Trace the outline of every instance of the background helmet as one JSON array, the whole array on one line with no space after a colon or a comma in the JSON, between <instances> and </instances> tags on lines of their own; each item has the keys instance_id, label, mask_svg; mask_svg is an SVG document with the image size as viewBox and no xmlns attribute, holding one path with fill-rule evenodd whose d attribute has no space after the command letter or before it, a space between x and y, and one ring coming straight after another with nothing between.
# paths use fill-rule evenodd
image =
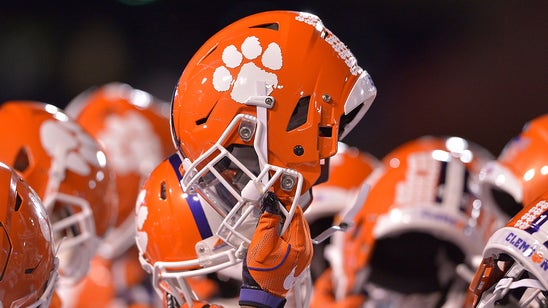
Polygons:
<instances>
[{"instance_id":1,"label":"background helmet","mask_svg":"<svg viewBox=\"0 0 548 308\"><path fill-rule=\"evenodd\" d=\"M523 204L529 204L543 193L548 185L548 156L546 152L548 148L548 113L537 117L525 124L520 134L508 142L496 160L488 163L482 171L481 177L482 189L482 195L492 195L492 200L511 218L523 208Z\"/></svg>"},{"instance_id":2,"label":"background helmet","mask_svg":"<svg viewBox=\"0 0 548 308\"><path fill-rule=\"evenodd\" d=\"M495 232L489 240L483 253L484 258L470 286L467 299L467 307L548 307L548 249L545 245L548 241L548 227L546 223L548 215L548 193L545 193L532 202L511 219L506 226Z\"/></svg>"},{"instance_id":3,"label":"background helmet","mask_svg":"<svg viewBox=\"0 0 548 308\"><path fill-rule=\"evenodd\" d=\"M51 225L45 210L39 198L34 191L18 174L5 164L0 163L0 243L1 247L0 252L0 306L7 307L48 307L54 292L54 287L58 277L57 269L58 263L55 253Z\"/></svg>"},{"instance_id":4,"label":"background helmet","mask_svg":"<svg viewBox=\"0 0 548 308\"><path fill-rule=\"evenodd\" d=\"M136 221L137 233L136 240L142 267L153 276L153 285L160 294L167 293L172 295L179 303L190 302L195 298L186 280L191 277L209 274L240 263L245 255L245 250L239 250L223 241L216 234L218 230L225 230L222 224L223 216L205 203L204 199L197 194L188 194L183 192L179 181L182 176L183 169L179 155L175 153L155 168L144 183L137 202L136 213ZM237 230L248 230L251 234L256 224L247 224L244 229Z\"/></svg>"},{"instance_id":5,"label":"background helmet","mask_svg":"<svg viewBox=\"0 0 548 308\"><path fill-rule=\"evenodd\" d=\"M375 157L369 153L352 146L339 142L337 153L329 159L329 172L328 179L320 184L313 186L313 200L304 215L309 224L312 237L314 237L333 225L345 209L354 202L363 183L376 167L380 166L380 161ZM324 247L330 242L329 239L314 246L314 253L311 265L311 274L313 280L321 274L329 264L323 254Z\"/></svg>"},{"instance_id":6,"label":"background helmet","mask_svg":"<svg viewBox=\"0 0 548 308\"><path fill-rule=\"evenodd\" d=\"M505 224L501 219L501 214L482 205L478 195L478 177L482 164L492 158L491 154L479 146L459 137L441 137L425 136L408 142L396 148L382 159L382 165L367 179L372 185L364 205L355 218L355 226L335 239L328 253L334 275L335 295L339 299L351 294L365 293L369 305L421 306L426 307L442 302L463 301L467 282L456 276L457 266L461 264L472 266L474 257L481 255L483 245L495 229Z\"/></svg>"},{"instance_id":7,"label":"background helmet","mask_svg":"<svg viewBox=\"0 0 548 308\"><path fill-rule=\"evenodd\" d=\"M110 83L97 88L87 90L70 102L65 109L66 113L73 118L101 144L106 154L110 169L115 173L117 194L119 203L117 217L114 227L103 240L98 252L102 257L111 259L125 252L134 242L135 233L134 216L135 203L141 185L153 168L174 151L169 125L169 103L158 100L148 93L134 88L127 84L121 83Z\"/></svg>"},{"instance_id":8,"label":"background helmet","mask_svg":"<svg viewBox=\"0 0 548 308\"><path fill-rule=\"evenodd\" d=\"M187 170L182 178L183 190L195 189L214 206L225 212L246 202L256 202L269 189L273 190L290 211L283 210L287 217L282 233L287 227L298 201L320 177L323 160L335 154L338 140L348 134L369 108L376 94L376 90L367 72L358 66L356 59L347 47L312 14L289 11L269 11L248 16L229 25L207 40L188 63L177 84L172 102L171 126L173 139Z\"/></svg>"},{"instance_id":9,"label":"background helmet","mask_svg":"<svg viewBox=\"0 0 548 308\"><path fill-rule=\"evenodd\" d=\"M95 253L99 240L111 227L115 217L117 203L114 188L115 183L106 162L105 154L98 143L77 123L55 106L39 102L25 101L4 102L0 107L0 160L15 169L31 185L43 202L53 227L53 232L56 244L60 246L58 254L60 260L59 269L63 283L72 283L81 279L88 271L89 261Z\"/></svg>"}]
</instances>

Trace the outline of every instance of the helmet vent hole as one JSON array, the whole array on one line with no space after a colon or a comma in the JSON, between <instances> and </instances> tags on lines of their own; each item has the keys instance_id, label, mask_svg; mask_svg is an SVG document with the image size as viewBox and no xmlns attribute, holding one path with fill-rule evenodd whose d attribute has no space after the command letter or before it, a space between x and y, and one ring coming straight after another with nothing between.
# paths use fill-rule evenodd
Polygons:
<instances>
[{"instance_id":1,"label":"helmet vent hole","mask_svg":"<svg viewBox=\"0 0 548 308\"><path fill-rule=\"evenodd\" d=\"M309 105L310 101L310 96L306 96L301 98L300 98L292 114L288 124L287 127L286 131L290 131L294 129L299 127L307 122Z\"/></svg>"},{"instance_id":2,"label":"helmet vent hole","mask_svg":"<svg viewBox=\"0 0 548 308\"><path fill-rule=\"evenodd\" d=\"M266 23L268 24L263 24L250 27L251 28L260 28L269 29L277 31L279 30L279 24L277 23Z\"/></svg>"},{"instance_id":3,"label":"helmet vent hole","mask_svg":"<svg viewBox=\"0 0 548 308\"><path fill-rule=\"evenodd\" d=\"M199 64L201 62L208 57L217 49L217 45L214 46L199 60Z\"/></svg>"},{"instance_id":4,"label":"helmet vent hole","mask_svg":"<svg viewBox=\"0 0 548 308\"><path fill-rule=\"evenodd\" d=\"M24 172L29 167L30 163L29 156L26 148L21 148L17 154L15 158L15 160L13 164L14 169L20 172Z\"/></svg>"},{"instance_id":5,"label":"helmet vent hole","mask_svg":"<svg viewBox=\"0 0 548 308\"><path fill-rule=\"evenodd\" d=\"M19 210L22 203L22 199L19 193L17 193L16 197L16 201L14 210L17 212Z\"/></svg>"},{"instance_id":6,"label":"helmet vent hole","mask_svg":"<svg viewBox=\"0 0 548 308\"><path fill-rule=\"evenodd\" d=\"M319 126L319 131L320 137L332 137L333 134L332 133L333 130L332 127L326 126L321 126L320 128Z\"/></svg>"},{"instance_id":7,"label":"helmet vent hole","mask_svg":"<svg viewBox=\"0 0 548 308\"><path fill-rule=\"evenodd\" d=\"M215 107L216 103L215 103L210 110L206 116L195 121L197 127L198 126L206 123L211 114L212 111Z\"/></svg>"},{"instance_id":8,"label":"helmet vent hole","mask_svg":"<svg viewBox=\"0 0 548 308\"><path fill-rule=\"evenodd\" d=\"M167 198L167 193L166 182L164 181L162 181L160 189L160 197L162 200L166 200Z\"/></svg>"}]
</instances>

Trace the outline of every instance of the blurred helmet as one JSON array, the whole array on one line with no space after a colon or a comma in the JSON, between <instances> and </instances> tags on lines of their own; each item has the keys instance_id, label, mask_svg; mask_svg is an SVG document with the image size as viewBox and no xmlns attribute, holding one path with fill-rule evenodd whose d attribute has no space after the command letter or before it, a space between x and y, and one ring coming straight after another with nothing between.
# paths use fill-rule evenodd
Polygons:
<instances>
[{"instance_id":1,"label":"blurred helmet","mask_svg":"<svg viewBox=\"0 0 548 308\"><path fill-rule=\"evenodd\" d=\"M543 193L548 185L548 135L548 113L537 117L525 124L520 134L508 142L496 160L488 163L482 171L481 176L481 183L482 195L491 195L491 199L511 218L522 209L524 204L529 204Z\"/></svg>"},{"instance_id":2,"label":"blurred helmet","mask_svg":"<svg viewBox=\"0 0 548 308\"><path fill-rule=\"evenodd\" d=\"M54 292L54 287L58 277L57 269L58 263L55 253L51 225L41 201L34 191L18 174L5 164L0 163L0 231L0 306L7 307L48 307Z\"/></svg>"},{"instance_id":3,"label":"blurred helmet","mask_svg":"<svg viewBox=\"0 0 548 308\"><path fill-rule=\"evenodd\" d=\"M528 205L509 221L507 225L494 233L487 243L483 254L484 258L470 286L466 303L467 307L548 307L548 249L546 245L548 241L548 224L546 224L548 215L548 189L545 189L545 193Z\"/></svg>"},{"instance_id":4,"label":"blurred helmet","mask_svg":"<svg viewBox=\"0 0 548 308\"><path fill-rule=\"evenodd\" d=\"M105 151L110 168L115 174L119 205L117 219L113 228L101 243L98 253L105 258L111 259L125 252L134 242L135 230L133 213L139 189L147 175L164 159L175 151L172 141L169 124L169 103L160 101L148 93L134 88L127 84L121 83L110 83L100 87L87 90L70 102L65 109L66 113L74 119L100 143Z\"/></svg>"},{"instance_id":5,"label":"blurred helmet","mask_svg":"<svg viewBox=\"0 0 548 308\"><path fill-rule=\"evenodd\" d=\"M189 277L209 274L240 263L245 255L244 247L232 247L218 237L217 232L228 232L227 228L222 225L223 219L223 213L216 212L213 207L207 205L204 199L200 195L193 193L184 193L179 182L182 177L183 168L179 155L175 153L155 168L144 183L137 202L136 213L137 236L136 240L140 255L141 264L145 270L153 275L153 285L160 294L167 293L174 297L178 303L190 302L195 298L185 279ZM255 224L247 224L245 230L252 232L255 228Z\"/></svg>"},{"instance_id":6,"label":"blurred helmet","mask_svg":"<svg viewBox=\"0 0 548 308\"><path fill-rule=\"evenodd\" d=\"M281 208L286 217L282 232L287 229L297 204L306 207L306 201L299 198L308 196L310 187L321 177L323 161L336 153L338 141L350 132L372 104L376 91L369 74L358 65L356 59L344 43L325 27L317 16L307 13L288 11L269 11L248 16L229 25L211 37L196 53L185 68L176 87L172 103L171 129L174 142L183 160L185 172L182 179L184 192L196 191L220 212L239 211L242 204L257 202L269 189L275 192L287 208Z\"/></svg>"},{"instance_id":7,"label":"blurred helmet","mask_svg":"<svg viewBox=\"0 0 548 308\"><path fill-rule=\"evenodd\" d=\"M26 101L13 101L3 103L0 108L0 160L15 169L35 190L43 202L53 227L53 232L56 244L60 245L58 255L60 260L59 269L62 283L73 283L79 280L87 273L90 261L96 250L99 238L104 235L112 225L115 217L117 203L114 188L115 183L107 166L105 155L98 143L74 121L70 120L68 116L55 106L40 102Z\"/></svg>"},{"instance_id":8,"label":"blurred helmet","mask_svg":"<svg viewBox=\"0 0 548 308\"><path fill-rule=\"evenodd\" d=\"M372 185L364 205L355 218L355 225L343 235L334 238L334 244L327 250L334 277L334 294L338 300L352 294L366 294L366 307L436 307L442 303L463 303L467 282L456 275L457 266L464 264L472 268L474 257L481 256L483 245L494 230L504 225L502 214L483 205L478 196L478 180L481 164L493 158L491 154L479 146L459 137L446 137L424 136L400 145L382 159L382 165L367 180Z\"/></svg>"},{"instance_id":9,"label":"blurred helmet","mask_svg":"<svg viewBox=\"0 0 548 308\"><path fill-rule=\"evenodd\" d=\"M375 157L369 153L361 150L356 147L339 142L337 153L329 159L329 172L328 179L320 184L315 185L312 189L313 195L313 199L310 206L304 214L309 224L312 236L314 237L333 225L340 216L349 206L353 204L363 183L376 167L380 166L380 161ZM324 271L328 264L324 257L323 250L330 240L327 240L314 246L314 253L311 265L311 269L312 279L314 280Z\"/></svg>"}]
</instances>

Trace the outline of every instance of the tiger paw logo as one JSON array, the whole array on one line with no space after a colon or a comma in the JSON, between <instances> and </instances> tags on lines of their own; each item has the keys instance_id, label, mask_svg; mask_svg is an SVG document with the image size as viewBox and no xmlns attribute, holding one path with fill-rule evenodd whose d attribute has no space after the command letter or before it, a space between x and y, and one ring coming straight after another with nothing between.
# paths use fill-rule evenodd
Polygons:
<instances>
[{"instance_id":1,"label":"tiger paw logo","mask_svg":"<svg viewBox=\"0 0 548 308\"><path fill-rule=\"evenodd\" d=\"M213 75L213 85L216 90L222 92L231 90L231 98L240 103L245 103L250 96L263 95L269 95L278 84L278 78L275 72L282 68L283 62L281 50L278 44L273 42L268 44L265 49L257 37L251 36L245 39L239 49L233 45L228 46L223 50L222 59L224 65L216 68ZM264 85L265 93L262 93L261 85Z\"/></svg>"},{"instance_id":2,"label":"tiger paw logo","mask_svg":"<svg viewBox=\"0 0 548 308\"><path fill-rule=\"evenodd\" d=\"M136 219L135 221L137 229L136 236L136 242L138 249L142 252L147 251L148 241L148 233L143 230L144 225L148 217L148 208L146 205L145 197L146 197L146 190L141 190L137 198L136 205Z\"/></svg>"},{"instance_id":3,"label":"tiger paw logo","mask_svg":"<svg viewBox=\"0 0 548 308\"><path fill-rule=\"evenodd\" d=\"M45 121L40 129L40 134L41 144L49 156L63 162L67 169L75 173L83 176L91 173L90 165L96 167L102 166L98 159L97 154L100 151L95 140L91 136L84 132L78 124L68 121Z\"/></svg>"},{"instance_id":4,"label":"tiger paw logo","mask_svg":"<svg viewBox=\"0 0 548 308\"><path fill-rule=\"evenodd\" d=\"M149 173L162 159L162 144L151 123L142 115L135 111L129 111L122 115L112 115L106 118L104 129L99 133L97 137L102 143L109 156L109 161L112 167L118 174L125 175L132 173L136 173L143 176Z\"/></svg>"}]
</instances>

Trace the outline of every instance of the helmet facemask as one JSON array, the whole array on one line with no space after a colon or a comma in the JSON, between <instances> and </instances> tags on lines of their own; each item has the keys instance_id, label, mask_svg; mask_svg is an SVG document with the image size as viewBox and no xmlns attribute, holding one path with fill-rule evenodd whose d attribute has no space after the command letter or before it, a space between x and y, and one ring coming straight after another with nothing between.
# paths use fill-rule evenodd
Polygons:
<instances>
[{"instance_id":1,"label":"helmet facemask","mask_svg":"<svg viewBox=\"0 0 548 308\"><path fill-rule=\"evenodd\" d=\"M303 183L302 175L297 171L268 164L265 156L263 146L255 136L261 136L264 126L253 116L241 114L234 118L217 142L196 160L192 162L188 159L182 160L186 171L180 181L184 191L196 192L225 219L217 231L217 235L223 240L234 247L238 247L242 242L249 243L259 216L259 201L269 189L280 189L288 195L292 201L288 209L280 203L280 208L285 217L285 223L281 232L284 233L297 207ZM250 140L254 138L253 147L236 145L225 146L225 140L237 131L240 138Z\"/></svg>"},{"instance_id":2,"label":"helmet facemask","mask_svg":"<svg viewBox=\"0 0 548 308\"><path fill-rule=\"evenodd\" d=\"M77 196L64 193L60 191L61 183L65 180L65 176L68 171L65 164L65 155L53 157L45 192L43 203L51 219L54 239L59 246L58 256L60 260L59 270L61 274L61 282L71 284L76 283L85 276L89 268L89 262L95 253L99 240L96 234L93 212L89 203L86 199Z\"/></svg>"},{"instance_id":3,"label":"helmet facemask","mask_svg":"<svg viewBox=\"0 0 548 308\"><path fill-rule=\"evenodd\" d=\"M483 260L478 273L481 280L474 280L470 288L476 291L481 291L483 297L479 298L478 307L546 307L548 304L548 292L533 274L507 254L502 253L497 257L490 257ZM477 283L481 281L483 285Z\"/></svg>"}]
</instances>

